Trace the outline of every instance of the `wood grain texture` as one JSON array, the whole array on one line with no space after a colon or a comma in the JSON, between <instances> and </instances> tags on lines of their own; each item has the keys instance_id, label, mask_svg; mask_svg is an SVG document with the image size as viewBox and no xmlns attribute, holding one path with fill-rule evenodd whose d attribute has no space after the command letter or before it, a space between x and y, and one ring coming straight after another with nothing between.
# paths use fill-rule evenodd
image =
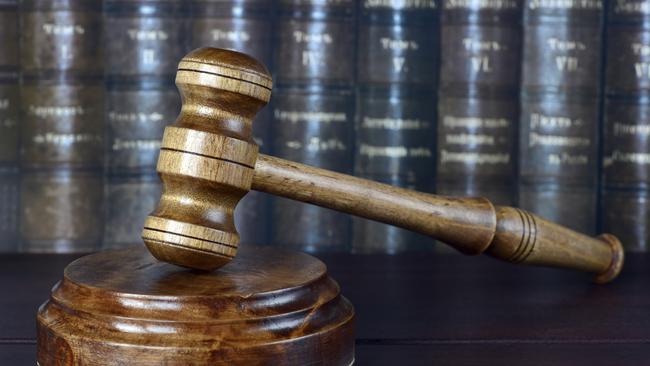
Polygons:
<instances>
[{"instance_id":1,"label":"wood grain texture","mask_svg":"<svg viewBox=\"0 0 650 366\"><path fill-rule=\"evenodd\" d=\"M233 211L238 202L250 188L287 198L305 202L409 229L443 241L466 254L476 255L485 252L510 262L563 267L595 273L597 282L604 283L615 278L623 265L623 253L621 243L611 235L600 238L593 238L577 233L518 209L495 206L486 198L460 198L436 196L415 192L265 155L257 156L258 148L252 138L252 118L270 99L272 81L269 73L263 65L249 56L236 52L212 48L203 48L191 52L179 64L177 83L183 99L183 107L174 125L166 128L157 169L164 183L164 191L157 209L146 219L142 239L156 258L186 267L211 270L228 263L236 254L239 238L233 223Z\"/></svg>"},{"instance_id":2,"label":"wood grain texture","mask_svg":"<svg viewBox=\"0 0 650 366\"><path fill-rule=\"evenodd\" d=\"M255 167L255 175L253 179L253 189L345 212L377 221L388 223L438 238L469 254L481 254L493 238L496 219L489 219L494 208L487 199L475 198L460 199L434 196L325 170L264 155L259 155Z\"/></svg>"},{"instance_id":3,"label":"wood grain texture","mask_svg":"<svg viewBox=\"0 0 650 366\"><path fill-rule=\"evenodd\" d=\"M146 219L143 232L143 239L154 256L160 259L184 266L205 269L214 269L230 261L236 253L239 237L235 229L233 215L236 204L250 188L258 147L252 136L252 120L255 115L270 98L271 79L265 67L250 57L241 53L210 48L201 48L187 55L180 63L176 81L183 99L182 111L174 124L165 129L157 169L163 182L163 194L156 210Z\"/></svg>"},{"instance_id":4,"label":"wood grain texture","mask_svg":"<svg viewBox=\"0 0 650 366\"><path fill-rule=\"evenodd\" d=\"M439 239L466 254L477 255L486 252L491 255L510 262L561 267L597 273L596 282L605 283L615 278L623 265L623 250L619 241L613 236L594 238L572 231L517 208L494 206L485 198L460 198L437 196L394 187L267 156L261 154L256 162L253 189L326 207L412 230Z\"/></svg>"},{"instance_id":5,"label":"wood grain texture","mask_svg":"<svg viewBox=\"0 0 650 366\"><path fill-rule=\"evenodd\" d=\"M157 261L142 247L98 253L81 258L66 267L63 280L55 285L50 299L39 309L37 333L38 343L38 361L41 366L56 365L116 365L132 364L135 359L138 365L293 365L349 366L354 362L354 311L350 303L341 296L339 286L327 274L325 264L305 254L269 248L247 246L230 265L212 273L198 272Z\"/></svg>"},{"instance_id":6,"label":"wood grain texture","mask_svg":"<svg viewBox=\"0 0 650 366\"><path fill-rule=\"evenodd\" d=\"M352 245L352 253L361 254L394 254L403 252L422 251L432 251L436 246L432 244L431 238L394 226L358 217L353 218ZM432 190L431 182L421 182L413 177L397 176L362 175L362 177L390 185L426 192Z\"/></svg>"}]
</instances>

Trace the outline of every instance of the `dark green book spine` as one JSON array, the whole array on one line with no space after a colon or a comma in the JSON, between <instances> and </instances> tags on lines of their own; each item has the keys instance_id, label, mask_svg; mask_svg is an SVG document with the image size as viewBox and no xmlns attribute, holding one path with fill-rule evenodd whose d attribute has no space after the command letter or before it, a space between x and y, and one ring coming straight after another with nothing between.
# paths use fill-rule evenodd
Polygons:
<instances>
[{"instance_id":1,"label":"dark green book spine","mask_svg":"<svg viewBox=\"0 0 650 366\"><path fill-rule=\"evenodd\" d=\"M106 203L106 227L103 244L104 248L117 248L141 244L141 231L145 218L155 206L161 194L162 186L155 170L164 128L175 120L180 110L181 100L173 81L177 65L187 48L187 18L189 7L185 1L120 1L106 0L104 8L104 43L107 55L105 77L106 99L106 187L104 192Z\"/></svg>"},{"instance_id":2,"label":"dark green book spine","mask_svg":"<svg viewBox=\"0 0 650 366\"><path fill-rule=\"evenodd\" d=\"M278 89L273 104L274 120L274 129L272 139L272 150L274 155L290 160L345 173L352 173L352 127L354 104L354 95L348 88L343 90L302 87ZM273 242L278 245L300 248L309 251L348 250L351 222L349 216L334 211L281 198L274 198L272 204L272 228Z\"/></svg>"},{"instance_id":3,"label":"dark green book spine","mask_svg":"<svg viewBox=\"0 0 650 366\"><path fill-rule=\"evenodd\" d=\"M0 166L17 166L19 159L19 81L16 73L8 73L3 75L0 74Z\"/></svg>"},{"instance_id":4,"label":"dark green book spine","mask_svg":"<svg viewBox=\"0 0 650 366\"><path fill-rule=\"evenodd\" d=\"M345 173L352 173L352 138L354 114L355 18L355 2L351 0L280 0L275 43L274 69L273 132L271 150L275 156ZM349 250L351 218L347 215L314 206L278 198L272 201L272 240L274 244L312 251Z\"/></svg>"},{"instance_id":5,"label":"dark green book spine","mask_svg":"<svg viewBox=\"0 0 650 366\"><path fill-rule=\"evenodd\" d=\"M101 2L73 1L33 1L22 1L20 12L21 36L20 55L22 85L21 90L21 159L22 171L21 196L22 248L29 252L84 252L96 250L101 240L103 225L102 193L103 189L102 169L103 165L103 127L104 92L102 87L103 61L101 46Z\"/></svg>"},{"instance_id":6,"label":"dark green book spine","mask_svg":"<svg viewBox=\"0 0 650 366\"><path fill-rule=\"evenodd\" d=\"M437 133L437 165L436 188L438 194L449 195L483 196L498 204L512 205L515 200L516 162L516 132L518 113L518 99L521 56L521 22L522 6L521 1L473 2L443 1L441 20L441 73Z\"/></svg>"},{"instance_id":7,"label":"dark green book spine","mask_svg":"<svg viewBox=\"0 0 650 366\"><path fill-rule=\"evenodd\" d=\"M145 76L171 78L175 75L178 63L184 54L187 47L186 15L188 6L184 0L135 0L131 1L119 0L106 0L104 8L104 42L106 71L111 79L116 79L133 77L138 78Z\"/></svg>"},{"instance_id":8,"label":"dark green book spine","mask_svg":"<svg viewBox=\"0 0 650 366\"><path fill-rule=\"evenodd\" d=\"M22 174L21 191L23 244L26 251L33 252L55 252L60 253L97 251L104 225L102 206L103 200L102 193L103 182L102 175L90 170L54 169L33 171Z\"/></svg>"},{"instance_id":9,"label":"dark green book spine","mask_svg":"<svg viewBox=\"0 0 650 366\"><path fill-rule=\"evenodd\" d=\"M19 206L18 202L19 192L18 156L19 126L18 120L19 108L19 98L18 59L19 55L18 40L18 10L17 1L13 0L9 1L3 0L0 4L0 252L7 252L16 251L19 246Z\"/></svg>"},{"instance_id":10,"label":"dark green book spine","mask_svg":"<svg viewBox=\"0 0 650 366\"><path fill-rule=\"evenodd\" d=\"M616 0L609 2L607 32L606 100L604 114L602 172L603 186L601 194L601 222L603 231L618 235L627 251L648 251L650 244L650 202L647 197L650 186L650 42L650 3L646 1L624 1Z\"/></svg>"},{"instance_id":11,"label":"dark green book spine","mask_svg":"<svg viewBox=\"0 0 650 366\"><path fill-rule=\"evenodd\" d=\"M19 222L20 213L19 209L20 183L20 177L18 167L2 166L0 170L0 252L16 252L19 248Z\"/></svg>"},{"instance_id":12,"label":"dark green book spine","mask_svg":"<svg viewBox=\"0 0 650 366\"><path fill-rule=\"evenodd\" d=\"M601 90L602 26L604 17L603 0L593 0L566 2L542 2L531 0L524 3L524 34L520 130L520 180L519 203L525 209L584 233L594 234L596 230Z\"/></svg>"},{"instance_id":13,"label":"dark green book spine","mask_svg":"<svg viewBox=\"0 0 650 366\"><path fill-rule=\"evenodd\" d=\"M154 208L161 193L161 184L155 170L163 132L166 125L173 122L180 109L180 98L174 84L169 80L140 80L136 78L129 81L122 80L107 84L106 105L107 140L106 149L106 228L104 238L104 247L117 248L140 243L140 236L145 217Z\"/></svg>"},{"instance_id":14,"label":"dark green book spine","mask_svg":"<svg viewBox=\"0 0 650 366\"><path fill-rule=\"evenodd\" d=\"M358 84L357 103L357 115L355 123L355 175L388 184L431 192L435 165L434 154L435 149L436 93L439 54L438 25L438 1L400 2L363 1L359 3L357 61ZM360 253L394 253L416 249L432 249L432 240L392 226L355 217L353 224L352 251Z\"/></svg>"},{"instance_id":15,"label":"dark green book spine","mask_svg":"<svg viewBox=\"0 0 650 366\"><path fill-rule=\"evenodd\" d=\"M107 177L105 189L106 205L106 217L104 243L104 248L120 248L132 245L139 245L141 241L140 237L144 223L144 219L158 203L162 192L162 187L159 177L155 174L139 173L141 174L129 174L111 175Z\"/></svg>"},{"instance_id":16,"label":"dark green book spine","mask_svg":"<svg viewBox=\"0 0 650 366\"><path fill-rule=\"evenodd\" d=\"M272 2L267 0L249 0L245 1L235 0L226 1L214 0L192 2L190 30L190 49L208 46L229 49L249 54L263 63L272 71L272 44L274 7ZM269 244L270 240L269 227L269 210L270 200L268 195L251 190L238 204L235 211L235 222L240 238L241 243L261 245ZM253 125L253 136L260 148L261 153L269 153L270 141L272 106L268 104L257 116Z\"/></svg>"}]
</instances>

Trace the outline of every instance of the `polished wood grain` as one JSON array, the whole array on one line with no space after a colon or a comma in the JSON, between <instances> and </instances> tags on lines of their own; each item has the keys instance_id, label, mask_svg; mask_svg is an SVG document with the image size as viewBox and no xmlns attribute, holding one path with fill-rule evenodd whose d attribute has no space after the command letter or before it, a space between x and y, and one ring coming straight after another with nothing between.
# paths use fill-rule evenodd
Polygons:
<instances>
[{"instance_id":1,"label":"polished wood grain","mask_svg":"<svg viewBox=\"0 0 650 366\"><path fill-rule=\"evenodd\" d=\"M599 283L609 282L619 274L623 261L623 253L621 245L615 237L605 234L596 240L545 220L525 211L509 207L495 207L485 198L458 198L437 196L408 190L299 164L268 156L260 155L257 160L253 182L254 189L315 204L402 227L439 239L466 254L475 255L485 252L500 259L516 263L522 263L570 268L599 274L593 279Z\"/></svg>"},{"instance_id":2,"label":"polished wood grain","mask_svg":"<svg viewBox=\"0 0 650 366\"><path fill-rule=\"evenodd\" d=\"M201 48L190 53L180 62L176 82L182 97L183 105L180 114L174 124L165 129L157 169L163 183L163 193L157 208L145 221L142 237L149 250L156 258L183 266L201 269L215 269L229 262L236 255L239 238L234 225L234 208L250 187L258 148L252 137L252 120L257 112L269 101L272 83L267 69L250 57L241 53L211 48Z\"/></svg>"},{"instance_id":3,"label":"polished wood grain","mask_svg":"<svg viewBox=\"0 0 650 366\"><path fill-rule=\"evenodd\" d=\"M615 237L608 235L592 238L572 231L516 208L495 206L486 198L462 198L435 196L402 189L260 154L252 136L252 118L269 101L272 85L271 76L264 66L249 56L236 52L212 48L203 48L191 52L180 62L176 81L183 100L183 107L175 123L165 130L157 169L165 187L158 207L146 220L142 236L147 246L156 258L187 267L208 270L219 268L234 258L240 241L233 222L234 207L248 190L253 189L337 210L409 229L443 241L466 254L475 255L485 253L510 262L570 268L595 273L594 282L603 283L613 280L622 268L624 255L621 244Z\"/></svg>"},{"instance_id":4,"label":"polished wood grain","mask_svg":"<svg viewBox=\"0 0 650 366\"><path fill-rule=\"evenodd\" d=\"M645 290L650 273L650 255L631 253L618 280L607 286L597 286L584 281L584 274L538 267L514 267L484 256L478 258L420 253L393 255L356 255L333 253L319 255L341 287L345 295L355 306L356 364L373 366L392 365L420 366L429 365L519 365L524 364L547 365L642 365L650 356L650 318L647 313L650 296ZM0 297L0 365L35 366L36 332L34 315L69 262L76 258L71 255L0 255L0 285L8 295Z\"/></svg>"},{"instance_id":5,"label":"polished wood grain","mask_svg":"<svg viewBox=\"0 0 650 366\"><path fill-rule=\"evenodd\" d=\"M53 289L51 297L38 311L38 361L41 366L58 365L123 365L128 364L151 365L296 365L348 366L354 362L354 311L351 304L341 296L339 286L327 274L326 266L320 261L305 254L270 248L244 246L237 257L227 266L215 272L199 272L158 261L150 255L143 246L133 248L102 252L83 257L66 267L63 279Z\"/></svg>"}]
</instances>

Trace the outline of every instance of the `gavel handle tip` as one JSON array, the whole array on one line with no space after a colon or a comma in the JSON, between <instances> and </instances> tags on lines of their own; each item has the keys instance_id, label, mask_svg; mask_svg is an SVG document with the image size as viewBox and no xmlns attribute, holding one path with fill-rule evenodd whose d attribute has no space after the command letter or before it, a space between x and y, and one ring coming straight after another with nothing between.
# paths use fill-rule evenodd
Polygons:
<instances>
[{"instance_id":1,"label":"gavel handle tip","mask_svg":"<svg viewBox=\"0 0 650 366\"><path fill-rule=\"evenodd\" d=\"M607 243L610 247L612 251L612 260L608 269L594 277L593 281L598 284L604 284L609 282L615 279L619 274L623 266L625 256L622 244L616 237L610 234L601 234L598 238L603 241Z\"/></svg>"}]
</instances>

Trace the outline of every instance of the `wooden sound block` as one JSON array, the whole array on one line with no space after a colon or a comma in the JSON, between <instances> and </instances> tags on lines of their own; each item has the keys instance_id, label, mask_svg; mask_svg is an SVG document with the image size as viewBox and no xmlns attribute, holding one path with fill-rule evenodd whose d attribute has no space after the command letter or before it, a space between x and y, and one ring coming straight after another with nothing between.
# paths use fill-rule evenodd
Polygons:
<instances>
[{"instance_id":1,"label":"wooden sound block","mask_svg":"<svg viewBox=\"0 0 650 366\"><path fill-rule=\"evenodd\" d=\"M143 247L101 252L78 259L65 268L63 279L54 288L50 299L38 311L38 362L40 366L61 365L351 365L354 361L353 306L341 295L339 285L328 276L326 266L320 261L308 255L274 248L242 246L234 261L214 272L200 272L157 261Z\"/></svg>"}]
</instances>

